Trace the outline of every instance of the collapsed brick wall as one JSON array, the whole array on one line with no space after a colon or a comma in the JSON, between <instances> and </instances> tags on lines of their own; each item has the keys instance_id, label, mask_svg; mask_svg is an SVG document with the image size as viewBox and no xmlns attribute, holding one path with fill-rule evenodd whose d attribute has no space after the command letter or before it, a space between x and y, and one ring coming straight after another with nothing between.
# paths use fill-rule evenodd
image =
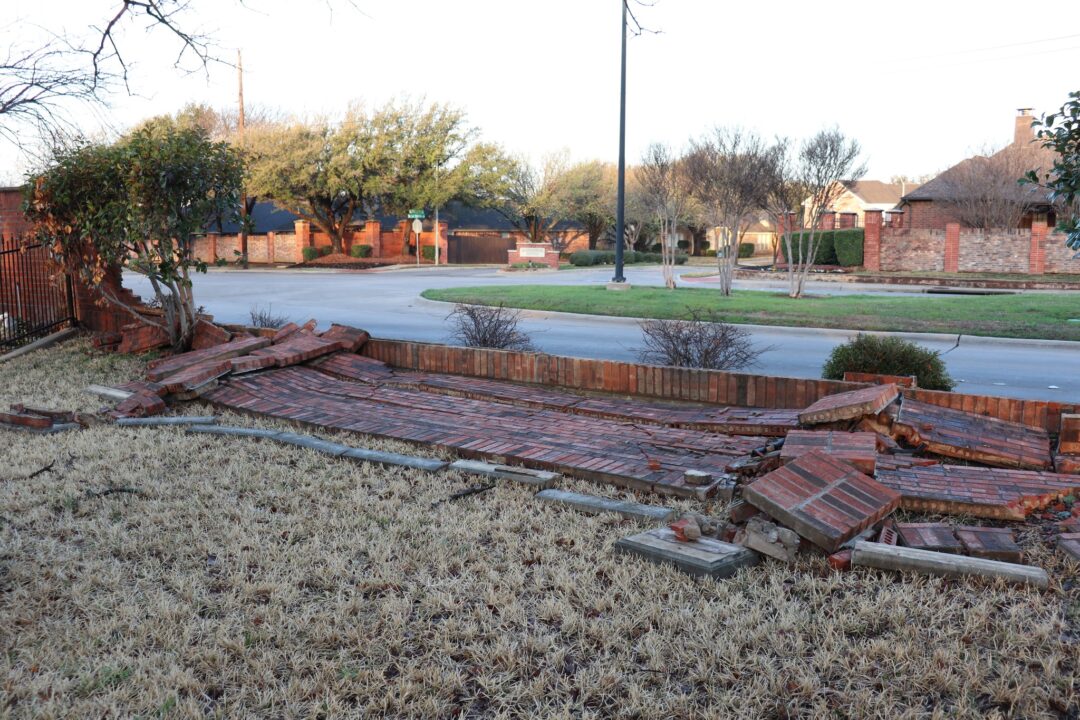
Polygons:
<instances>
[{"instance_id":1,"label":"collapsed brick wall","mask_svg":"<svg viewBox=\"0 0 1080 720\"><path fill-rule=\"evenodd\" d=\"M472 348L373 338L366 343L361 354L401 368L564 387L582 390L749 407L802 409L825 396L865 387L864 383L778 377L695 369L655 366L624 362L555 356L543 354ZM926 403L1021 423L1055 432L1059 429L1061 415L1080 412L1080 405L953 393L920 389L903 389L904 395Z\"/></svg>"}]
</instances>

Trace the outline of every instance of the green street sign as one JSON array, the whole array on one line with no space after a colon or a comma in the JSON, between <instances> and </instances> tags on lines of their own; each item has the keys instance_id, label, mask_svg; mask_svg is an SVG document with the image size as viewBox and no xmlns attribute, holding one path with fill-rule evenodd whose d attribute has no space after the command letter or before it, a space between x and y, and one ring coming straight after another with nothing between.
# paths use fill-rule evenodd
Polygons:
<instances>
[{"instance_id":1,"label":"green street sign","mask_svg":"<svg viewBox=\"0 0 1080 720\"><path fill-rule=\"evenodd\" d=\"M409 211L407 215L408 219L424 219L426 215L425 211L422 209L414 209Z\"/></svg>"}]
</instances>

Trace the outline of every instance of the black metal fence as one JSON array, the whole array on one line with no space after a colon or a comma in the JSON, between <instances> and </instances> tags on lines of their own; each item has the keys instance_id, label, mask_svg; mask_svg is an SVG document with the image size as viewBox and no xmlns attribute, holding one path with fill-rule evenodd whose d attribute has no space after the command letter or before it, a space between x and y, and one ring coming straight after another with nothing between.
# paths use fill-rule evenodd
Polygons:
<instances>
[{"instance_id":1,"label":"black metal fence","mask_svg":"<svg viewBox=\"0 0 1080 720\"><path fill-rule=\"evenodd\" d=\"M0 355L76 323L73 291L70 276L52 277L47 248L39 243L10 249L0 249Z\"/></svg>"}]
</instances>

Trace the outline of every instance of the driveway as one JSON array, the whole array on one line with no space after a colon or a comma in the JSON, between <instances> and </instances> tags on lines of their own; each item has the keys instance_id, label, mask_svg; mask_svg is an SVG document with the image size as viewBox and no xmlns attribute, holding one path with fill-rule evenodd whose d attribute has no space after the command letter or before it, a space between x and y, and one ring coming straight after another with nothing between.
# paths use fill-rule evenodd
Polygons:
<instances>
[{"instance_id":1,"label":"driveway","mask_svg":"<svg viewBox=\"0 0 1080 720\"><path fill-rule=\"evenodd\" d=\"M519 283L565 285L604 284L611 278L611 267L550 273L500 273L494 268L432 268L370 272L260 270L213 270L194 279L196 300L221 323L246 323L252 306L272 306L273 312L301 322L313 316L324 326L336 322L362 327L378 337L449 343L448 305L427 301L418 296L425 289ZM965 336L954 350L955 336L929 335L904 335L943 352L959 392L1072 402L1080 400L1080 343L994 339ZM637 322L631 319L556 313L526 312L522 325L542 351L557 354L633 361L641 337ZM832 348L854 335L854 331L748 326L756 344L766 348L753 372L790 377L820 377L820 369ZM920 290L890 286L812 282L808 290L816 294L921 294ZM662 285L658 268L627 268L627 281L641 285ZM125 285L146 297L153 294L141 276L125 274ZM781 290L774 282L736 281L736 288ZM700 267L679 268L679 273L703 271Z\"/></svg>"}]
</instances>

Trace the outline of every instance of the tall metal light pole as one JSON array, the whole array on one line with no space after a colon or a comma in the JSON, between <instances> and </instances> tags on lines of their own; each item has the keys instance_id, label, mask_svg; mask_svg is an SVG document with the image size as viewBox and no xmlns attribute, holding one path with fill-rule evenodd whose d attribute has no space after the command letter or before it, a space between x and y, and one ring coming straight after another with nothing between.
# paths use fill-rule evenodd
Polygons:
<instances>
[{"instance_id":1,"label":"tall metal light pole","mask_svg":"<svg viewBox=\"0 0 1080 720\"><path fill-rule=\"evenodd\" d=\"M621 10L621 78L620 101L619 142L617 189L616 226L615 231L615 275L611 282L624 283L625 279L623 271L624 264L623 248L625 237L625 143L626 97L626 61L627 39L627 0L620 0Z\"/></svg>"}]
</instances>

